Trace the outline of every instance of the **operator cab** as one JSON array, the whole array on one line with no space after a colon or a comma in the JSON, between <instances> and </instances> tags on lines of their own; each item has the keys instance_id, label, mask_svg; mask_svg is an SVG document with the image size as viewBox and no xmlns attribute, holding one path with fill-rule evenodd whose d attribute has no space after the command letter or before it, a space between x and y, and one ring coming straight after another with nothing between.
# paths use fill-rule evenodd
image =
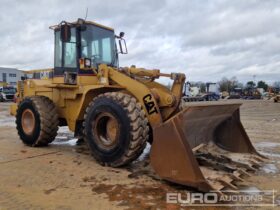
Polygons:
<instances>
[{"instance_id":1,"label":"operator cab","mask_svg":"<svg viewBox=\"0 0 280 210\"><path fill-rule=\"evenodd\" d=\"M77 76L96 76L98 69L98 65L103 64L114 67L118 67L118 50L115 41L116 38L120 39L119 44L124 46L120 46L121 53L127 53L122 51L127 48L124 39L122 38L124 34L122 32L120 36L115 36L114 29L92 22L79 19L76 22L70 23L63 21L58 25L49 27L54 30L55 36L54 70L54 77L64 77L64 83L69 84L77 84Z\"/></svg>"}]
</instances>

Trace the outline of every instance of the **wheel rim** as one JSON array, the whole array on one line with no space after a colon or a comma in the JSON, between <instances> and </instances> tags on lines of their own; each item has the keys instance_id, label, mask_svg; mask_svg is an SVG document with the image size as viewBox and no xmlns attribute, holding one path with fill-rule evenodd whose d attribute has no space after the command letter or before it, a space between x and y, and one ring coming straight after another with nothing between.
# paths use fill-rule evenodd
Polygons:
<instances>
[{"instance_id":1,"label":"wheel rim","mask_svg":"<svg viewBox=\"0 0 280 210\"><path fill-rule=\"evenodd\" d=\"M27 109L23 112L22 117L21 123L24 133L26 133L27 135L31 135L33 133L35 126L35 118L34 113L29 109Z\"/></svg>"},{"instance_id":2,"label":"wheel rim","mask_svg":"<svg viewBox=\"0 0 280 210\"><path fill-rule=\"evenodd\" d=\"M112 114L108 113L103 113L99 115L98 116L92 125L94 135L95 135L98 145L102 148L106 150L109 150L113 148L117 145L119 137L119 125L117 120Z\"/></svg>"}]
</instances>

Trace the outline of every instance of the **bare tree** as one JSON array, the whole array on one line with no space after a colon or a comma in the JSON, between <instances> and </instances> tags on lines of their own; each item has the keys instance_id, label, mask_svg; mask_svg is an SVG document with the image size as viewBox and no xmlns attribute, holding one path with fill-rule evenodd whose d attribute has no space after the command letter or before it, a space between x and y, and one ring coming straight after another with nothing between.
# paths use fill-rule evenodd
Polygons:
<instances>
[{"instance_id":1,"label":"bare tree","mask_svg":"<svg viewBox=\"0 0 280 210\"><path fill-rule=\"evenodd\" d=\"M246 85L247 88L254 88L256 85L254 81L248 81Z\"/></svg>"},{"instance_id":2,"label":"bare tree","mask_svg":"<svg viewBox=\"0 0 280 210\"><path fill-rule=\"evenodd\" d=\"M267 86L266 82L262 81L258 81L257 86L257 88L263 88L266 92L268 89L268 84Z\"/></svg>"},{"instance_id":3,"label":"bare tree","mask_svg":"<svg viewBox=\"0 0 280 210\"><path fill-rule=\"evenodd\" d=\"M239 83L236 77L231 77L233 78L229 79L225 77L223 77L218 83L220 87L220 90L221 92L224 91L230 92L231 91L235 88L241 86L243 86L242 83Z\"/></svg>"}]
</instances>

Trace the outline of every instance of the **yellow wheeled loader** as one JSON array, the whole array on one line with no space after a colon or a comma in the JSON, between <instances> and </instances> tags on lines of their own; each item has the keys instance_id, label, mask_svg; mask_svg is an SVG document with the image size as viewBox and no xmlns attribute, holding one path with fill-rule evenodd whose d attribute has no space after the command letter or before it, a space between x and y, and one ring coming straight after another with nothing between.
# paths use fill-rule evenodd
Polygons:
<instances>
[{"instance_id":1,"label":"yellow wheeled loader","mask_svg":"<svg viewBox=\"0 0 280 210\"><path fill-rule=\"evenodd\" d=\"M276 95L273 99L275 103L279 102L280 100L280 95Z\"/></svg>"},{"instance_id":2,"label":"yellow wheeled loader","mask_svg":"<svg viewBox=\"0 0 280 210\"><path fill-rule=\"evenodd\" d=\"M201 191L220 190L227 188L236 189L235 181L242 181L242 176L256 169L264 159L253 147L240 121L239 114L240 103L201 103L181 104L182 91L185 80L185 75L180 73L163 74L157 69L149 70L133 66L122 68L118 66L118 55L127 53L123 32L116 36L113 29L90 21L80 19L71 23L64 21L50 28L54 30L55 38L55 56L53 69L31 71L33 79L23 78L18 83L17 104L11 105L11 113L16 116L16 123L19 136L23 143L30 146L46 146L54 140L59 126L68 126L77 138L83 138L87 143L94 158L102 165L114 167L119 167L130 163L138 158L146 146L147 142L151 143L150 161L152 167L157 174L164 179L176 183L194 187ZM161 76L170 78L173 82L171 89L154 81Z\"/></svg>"}]
</instances>

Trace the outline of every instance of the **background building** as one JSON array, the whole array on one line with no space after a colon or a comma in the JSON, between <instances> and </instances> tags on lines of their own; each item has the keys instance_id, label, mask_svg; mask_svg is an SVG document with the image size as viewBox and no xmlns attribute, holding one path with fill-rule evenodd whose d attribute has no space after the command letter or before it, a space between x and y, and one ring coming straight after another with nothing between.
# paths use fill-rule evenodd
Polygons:
<instances>
[{"instance_id":1,"label":"background building","mask_svg":"<svg viewBox=\"0 0 280 210\"><path fill-rule=\"evenodd\" d=\"M14 68L10 68L0 67L0 82L7 82L8 84L13 86L16 87L17 81L21 80L21 77L24 76L24 72L20 70Z\"/></svg>"}]
</instances>

